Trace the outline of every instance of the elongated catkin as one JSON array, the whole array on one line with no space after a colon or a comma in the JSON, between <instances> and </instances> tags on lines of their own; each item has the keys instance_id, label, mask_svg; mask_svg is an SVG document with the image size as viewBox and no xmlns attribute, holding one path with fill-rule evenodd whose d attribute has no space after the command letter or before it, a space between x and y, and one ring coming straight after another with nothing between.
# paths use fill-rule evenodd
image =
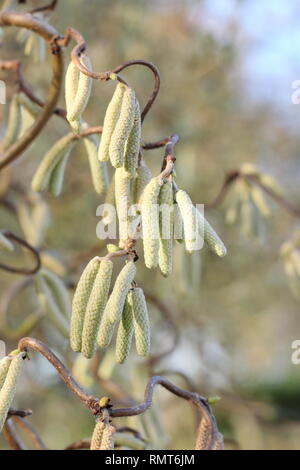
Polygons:
<instances>
[{"instance_id":1,"label":"elongated catkin","mask_svg":"<svg viewBox=\"0 0 300 470\"><path fill-rule=\"evenodd\" d=\"M83 113L86 107L90 97L92 86L92 79L88 76L80 71L79 72L78 85L74 101L70 106L70 109L67 114L67 118L72 128L75 133L79 133L81 129L80 128L80 124L78 127L78 119L80 123L82 113ZM81 64L87 66L85 67L91 71L92 67L90 60L87 56L83 56L80 60Z\"/></svg>"},{"instance_id":2,"label":"elongated catkin","mask_svg":"<svg viewBox=\"0 0 300 470\"><path fill-rule=\"evenodd\" d=\"M133 315L135 338L137 353L141 356L147 356L150 352L150 325L147 306L144 294L142 288L135 288L130 291L129 296L129 301L132 307Z\"/></svg>"},{"instance_id":3,"label":"elongated catkin","mask_svg":"<svg viewBox=\"0 0 300 470\"><path fill-rule=\"evenodd\" d=\"M129 354L132 341L133 333L133 316L132 307L128 299L128 294L125 302L121 320L118 329L116 343L116 361L121 364L126 360Z\"/></svg>"},{"instance_id":4,"label":"elongated catkin","mask_svg":"<svg viewBox=\"0 0 300 470\"><path fill-rule=\"evenodd\" d=\"M61 279L54 273L48 269L44 268L40 271L40 275L44 278L48 285L58 306L59 306L61 312L65 317L69 318L71 311L71 304L69 294L65 285Z\"/></svg>"},{"instance_id":5,"label":"elongated catkin","mask_svg":"<svg viewBox=\"0 0 300 470\"><path fill-rule=\"evenodd\" d=\"M113 450L114 448L114 435L116 431L115 427L114 426L110 424L106 424L104 429L103 432L102 440L100 450Z\"/></svg>"},{"instance_id":6,"label":"elongated catkin","mask_svg":"<svg viewBox=\"0 0 300 470\"><path fill-rule=\"evenodd\" d=\"M204 234L204 240L210 249L220 257L224 257L227 252L226 248L223 242L208 222L201 213L197 210L196 212L198 221L199 230L201 235Z\"/></svg>"},{"instance_id":7,"label":"elongated catkin","mask_svg":"<svg viewBox=\"0 0 300 470\"><path fill-rule=\"evenodd\" d=\"M86 266L80 278L75 291L72 304L72 310L70 332L70 340L71 348L76 352L80 352L82 343L82 333L84 322L84 318L88 302L100 264L98 257L94 257Z\"/></svg>"},{"instance_id":8,"label":"elongated catkin","mask_svg":"<svg viewBox=\"0 0 300 470\"><path fill-rule=\"evenodd\" d=\"M123 163L123 157L124 153L125 145L130 133L133 126L135 114L136 106L136 100L134 91L130 88L126 86L124 93L121 106L119 118L118 119L111 137L109 148L109 155L111 163L115 168L121 167Z\"/></svg>"},{"instance_id":9,"label":"elongated catkin","mask_svg":"<svg viewBox=\"0 0 300 470\"><path fill-rule=\"evenodd\" d=\"M109 180L107 166L105 162L99 162L98 157L98 140L95 136L91 135L84 138L84 144L86 148L88 156L92 180L95 191L100 195L106 193L109 184Z\"/></svg>"},{"instance_id":10,"label":"elongated catkin","mask_svg":"<svg viewBox=\"0 0 300 470\"><path fill-rule=\"evenodd\" d=\"M31 182L31 186L34 191L41 191L47 188L51 177L52 172L61 159L67 157L70 153L74 146L76 142L72 133L70 133L58 140L50 149L44 157L37 169Z\"/></svg>"},{"instance_id":11,"label":"elongated catkin","mask_svg":"<svg viewBox=\"0 0 300 470\"><path fill-rule=\"evenodd\" d=\"M68 66L65 79L65 97L67 116L68 121L70 122L69 116L71 115L71 110L75 100L77 92L79 79L79 70L77 66L71 61ZM78 116L75 120L74 118L72 124L71 122L72 128L79 130L80 128L80 121L82 120Z\"/></svg>"},{"instance_id":12,"label":"elongated catkin","mask_svg":"<svg viewBox=\"0 0 300 470\"><path fill-rule=\"evenodd\" d=\"M94 354L96 346L96 339L102 315L107 302L113 268L113 264L111 260L103 259L100 264L88 302L85 315L82 336L82 343L81 352L86 358L90 358Z\"/></svg>"},{"instance_id":13,"label":"elongated catkin","mask_svg":"<svg viewBox=\"0 0 300 470\"><path fill-rule=\"evenodd\" d=\"M98 152L98 159L103 162L108 161L109 159L109 148L112 135L119 117L120 112L125 88L124 84L118 83L112 98L107 108L104 120L102 133L99 147Z\"/></svg>"},{"instance_id":14,"label":"elongated catkin","mask_svg":"<svg viewBox=\"0 0 300 470\"><path fill-rule=\"evenodd\" d=\"M91 441L90 450L100 450L103 436L103 433L106 425L105 424L103 421L97 421L92 436Z\"/></svg>"},{"instance_id":15,"label":"elongated catkin","mask_svg":"<svg viewBox=\"0 0 300 470\"><path fill-rule=\"evenodd\" d=\"M159 241L159 267L161 272L164 277L168 277L172 273L173 257L173 195L172 182L168 181L161 188L159 195L159 207L160 211L159 218L159 230L160 234Z\"/></svg>"},{"instance_id":16,"label":"elongated catkin","mask_svg":"<svg viewBox=\"0 0 300 470\"><path fill-rule=\"evenodd\" d=\"M0 391L4 383L11 361L11 358L7 356L0 360Z\"/></svg>"},{"instance_id":17,"label":"elongated catkin","mask_svg":"<svg viewBox=\"0 0 300 470\"><path fill-rule=\"evenodd\" d=\"M115 324L110 322L110 308L108 304L107 303L100 325L99 332L98 330L97 342L100 348L106 348L110 343L113 335L114 329Z\"/></svg>"},{"instance_id":18,"label":"elongated catkin","mask_svg":"<svg viewBox=\"0 0 300 470\"><path fill-rule=\"evenodd\" d=\"M70 155L69 151L57 164L53 170L50 176L49 183L49 189L53 196L58 197L61 193L63 186L65 172L66 166Z\"/></svg>"},{"instance_id":19,"label":"elongated catkin","mask_svg":"<svg viewBox=\"0 0 300 470\"><path fill-rule=\"evenodd\" d=\"M129 174L125 170L123 167L116 169L115 174L115 196L116 208L119 221L119 238L125 240L128 238L128 213L130 206L132 202L131 197L131 178Z\"/></svg>"},{"instance_id":20,"label":"elongated catkin","mask_svg":"<svg viewBox=\"0 0 300 470\"><path fill-rule=\"evenodd\" d=\"M14 95L10 104L8 119L6 133L2 145L4 150L10 147L18 138L21 128L22 123L21 114L21 107L18 99L18 95Z\"/></svg>"},{"instance_id":21,"label":"elongated catkin","mask_svg":"<svg viewBox=\"0 0 300 470\"><path fill-rule=\"evenodd\" d=\"M184 229L184 236L186 251L191 252L201 249L201 243L198 225L198 220L195 207L192 202L188 194L184 190L180 190L176 192L175 197L182 217Z\"/></svg>"},{"instance_id":22,"label":"elongated catkin","mask_svg":"<svg viewBox=\"0 0 300 470\"><path fill-rule=\"evenodd\" d=\"M174 237L175 241L179 243L183 243L184 239L184 233L183 222L180 210L177 203L173 205L173 209L174 227Z\"/></svg>"},{"instance_id":23,"label":"elongated catkin","mask_svg":"<svg viewBox=\"0 0 300 470\"><path fill-rule=\"evenodd\" d=\"M124 153L124 160L123 162L124 168L132 177L135 176L137 166L140 147L141 141L141 122L140 107L138 102L136 99L135 112L133 126L131 130L128 138L126 142Z\"/></svg>"},{"instance_id":24,"label":"elongated catkin","mask_svg":"<svg viewBox=\"0 0 300 470\"><path fill-rule=\"evenodd\" d=\"M120 319L124 306L127 294L135 277L136 271L135 263L133 261L129 261L122 269L116 279L114 287L112 292L110 296L106 307L109 312L109 318L112 324Z\"/></svg>"},{"instance_id":25,"label":"elongated catkin","mask_svg":"<svg viewBox=\"0 0 300 470\"><path fill-rule=\"evenodd\" d=\"M159 242L159 220L158 201L158 197L163 181L160 177L153 177L144 190L142 197L141 211L142 215L143 243L145 263L148 268L155 268L158 264Z\"/></svg>"},{"instance_id":26,"label":"elongated catkin","mask_svg":"<svg viewBox=\"0 0 300 470\"><path fill-rule=\"evenodd\" d=\"M134 181L133 200L134 204L141 203L141 196L145 188L148 184L150 181L152 177L151 171L147 165L146 164L143 158L142 158L136 172L136 176Z\"/></svg>"},{"instance_id":27,"label":"elongated catkin","mask_svg":"<svg viewBox=\"0 0 300 470\"><path fill-rule=\"evenodd\" d=\"M15 394L18 378L19 378L23 363L23 359L24 353L20 352L12 358L5 380L3 385L0 391L0 432L1 432L5 422L7 415Z\"/></svg>"}]
</instances>

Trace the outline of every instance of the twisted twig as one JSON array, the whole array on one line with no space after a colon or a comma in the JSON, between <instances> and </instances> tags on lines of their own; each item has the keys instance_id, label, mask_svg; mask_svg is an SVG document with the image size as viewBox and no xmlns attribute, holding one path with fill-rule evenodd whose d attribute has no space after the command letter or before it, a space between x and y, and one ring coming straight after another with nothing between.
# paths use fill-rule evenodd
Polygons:
<instances>
[{"instance_id":1,"label":"twisted twig","mask_svg":"<svg viewBox=\"0 0 300 470\"><path fill-rule=\"evenodd\" d=\"M41 261L39 253L36 249L25 240L19 237L11 232L6 230L2 232L6 238L12 240L18 244L24 247L33 254L35 261L35 265L32 269L27 268L15 267L10 266L0 263L0 269L13 273L20 274L30 275L34 274L39 270L41 265Z\"/></svg>"}]
</instances>

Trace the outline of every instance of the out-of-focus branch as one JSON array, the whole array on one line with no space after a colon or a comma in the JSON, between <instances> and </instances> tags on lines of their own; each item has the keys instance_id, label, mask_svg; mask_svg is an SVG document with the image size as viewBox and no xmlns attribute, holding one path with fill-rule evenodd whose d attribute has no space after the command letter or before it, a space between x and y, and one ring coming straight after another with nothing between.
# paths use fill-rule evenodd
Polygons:
<instances>
[{"instance_id":1,"label":"out-of-focus branch","mask_svg":"<svg viewBox=\"0 0 300 470\"><path fill-rule=\"evenodd\" d=\"M5 230L3 233L5 237L11 240L24 247L34 256L35 262L35 266L32 268L26 268L9 266L4 264L0 263L0 269L13 273L20 274L31 275L36 273L40 269L41 263L39 252L25 240L21 238L9 231Z\"/></svg>"},{"instance_id":2,"label":"out-of-focus branch","mask_svg":"<svg viewBox=\"0 0 300 470\"><path fill-rule=\"evenodd\" d=\"M53 113L57 103L61 89L63 70L63 64L61 50L58 46L52 50L52 79L49 88L47 100L41 112L31 127L9 148L0 156L0 170L15 160L29 145L33 141L43 128ZM28 29L40 35L46 41L50 44L53 38L57 35L57 31L49 24L29 14L22 14L6 11L0 12L0 26L15 26Z\"/></svg>"},{"instance_id":3,"label":"out-of-focus branch","mask_svg":"<svg viewBox=\"0 0 300 470\"><path fill-rule=\"evenodd\" d=\"M15 427L13 423L10 419L8 419L5 424L3 430L3 435L6 440L10 446L13 450L27 450L27 448L20 438L19 437L16 431Z\"/></svg>"},{"instance_id":4,"label":"out-of-focus branch","mask_svg":"<svg viewBox=\"0 0 300 470\"><path fill-rule=\"evenodd\" d=\"M111 409L110 414L111 417L135 416L144 413L152 404L154 389L156 385L160 385L166 389L171 393L193 404L201 413L202 417L198 431L195 449L198 450L219 450L223 448L223 436L219 433L214 415L207 401L207 399L194 392L190 392L182 389L172 383L168 380L160 376L153 376L148 382L145 393L145 400L140 404L129 408Z\"/></svg>"},{"instance_id":5,"label":"out-of-focus branch","mask_svg":"<svg viewBox=\"0 0 300 470\"><path fill-rule=\"evenodd\" d=\"M18 349L28 352L30 349L40 353L52 364L68 387L75 395L78 398L89 408L96 413L99 411L98 399L90 395L86 392L83 389L74 379L70 372L60 360L45 344L38 340L34 338L30 337L25 337L20 340L18 345Z\"/></svg>"},{"instance_id":6,"label":"out-of-focus branch","mask_svg":"<svg viewBox=\"0 0 300 470\"><path fill-rule=\"evenodd\" d=\"M47 450L47 448L39 435L32 425L25 418L15 415L14 415L12 419L25 433L31 441L34 446L36 450Z\"/></svg>"},{"instance_id":7,"label":"out-of-focus branch","mask_svg":"<svg viewBox=\"0 0 300 470\"><path fill-rule=\"evenodd\" d=\"M59 0L52 0L50 3L40 7L34 9L29 12L30 13L32 14L39 13L47 11L52 11L56 8L58 1Z\"/></svg>"}]
</instances>

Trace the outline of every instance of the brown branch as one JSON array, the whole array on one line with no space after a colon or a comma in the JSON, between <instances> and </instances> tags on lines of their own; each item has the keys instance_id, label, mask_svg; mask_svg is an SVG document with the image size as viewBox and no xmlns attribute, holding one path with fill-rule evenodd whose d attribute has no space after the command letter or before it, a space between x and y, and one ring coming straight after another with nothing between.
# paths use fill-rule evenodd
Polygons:
<instances>
[{"instance_id":1,"label":"brown branch","mask_svg":"<svg viewBox=\"0 0 300 470\"><path fill-rule=\"evenodd\" d=\"M240 176L240 171L238 170L233 170L227 174L219 192L213 201L210 202L205 204L206 209L207 208L214 208L220 205L224 200L231 186Z\"/></svg>"},{"instance_id":2,"label":"brown branch","mask_svg":"<svg viewBox=\"0 0 300 470\"><path fill-rule=\"evenodd\" d=\"M75 395L80 400L89 408L95 413L99 411L98 399L92 396L85 392L83 388L79 385L73 377L70 372L60 360L45 344L38 340L34 338L30 337L24 337L19 341L18 348L19 349L27 352L30 349L40 353L50 362L57 371L65 383L68 387Z\"/></svg>"},{"instance_id":3,"label":"brown branch","mask_svg":"<svg viewBox=\"0 0 300 470\"><path fill-rule=\"evenodd\" d=\"M53 113L59 97L62 82L63 68L62 56L60 47L56 47L54 51L52 48L52 79L49 88L47 100L40 114L30 128L8 149L1 155L0 162L0 170L7 166L17 158L31 143L42 130ZM40 35L46 41L50 44L53 38L57 36L57 32L52 26L41 20L40 20L29 14L22 14L4 11L0 13L0 26L14 26L26 28Z\"/></svg>"},{"instance_id":4,"label":"brown branch","mask_svg":"<svg viewBox=\"0 0 300 470\"><path fill-rule=\"evenodd\" d=\"M31 275L37 273L41 266L41 261L40 256L38 251L25 240L21 238L9 231L6 230L2 232L5 237L9 239L26 248L34 257L35 261L35 265L32 269L26 268L21 268L9 266L4 264L0 263L0 269L13 273L20 274Z\"/></svg>"},{"instance_id":5,"label":"brown branch","mask_svg":"<svg viewBox=\"0 0 300 470\"><path fill-rule=\"evenodd\" d=\"M34 446L36 450L47 450L47 448L43 442L39 435L32 425L27 420L22 417L15 415L14 415L12 419L25 433L29 438Z\"/></svg>"},{"instance_id":6,"label":"brown branch","mask_svg":"<svg viewBox=\"0 0 300 470\"><path fill-rule=\"evenodd\" d=\"M174 134L175 135L170 136L170 138L166 144L164 157L162 166L161 171L164 171L168 163L168 161L172 161L174 163L176 160L174 149L175 146L179 140L179 139L178 135Z\"/></svg>"},{"instance_id":7,"label":"brown branch","mask_svg":"<svg viewBox=\"0 0 300 470\"><path fill-rule=\"evenodd\" d=\"M53 11L56 7L58 0L52 0L50 3L44 6L36 8L30 11L29 13L32 14L38 13L46 11Z\"/></svg>"},{"instance_id":8,"label":"brown branch","mask_svg":"<svg viewBox=\"0 0 300 470\"><path fill-rule=\"evenodd\" d=\"M149 381L146 388L144 402L130 408L110 409L110 417L116 417L133 416L141 414L151 407L153 398L154 389L156 385L160 385L166 389L171 393L191 403L201 412L202 418L199 428L196 443L196 450L212 450L218 446L218 448L223 448L223 443L222 436L218 430L215 418L206 398L202 397L197 393L184 390L175 385L168 380L160 376L153 376ZM207 440L206 438L204 447L201 433L203 432L203 422L206 426Z\"/></svg>"},{"instance_id":9,"label":"brown branch","mask_svg":"<svg viewBox=\"0 0 300 470\"><path fill-rule=\"evenodd\" d=\"M90 449L91 441L91 439L87 438L86 439L82 439L74 442L66 447L64 450L77 450Z\"/></svg>"},{"instance_id":10,"label":"brown branch","mask_svg":"<svg viewBox=\"0 0 300 470\"><path fill-rule=\"evenodd\" d=\"M27 448L17 434L14 425L11 421L12 420L7 420L4 426L3 431L3 435L6 440L10 446L13 450L27 450Z\"/></svg>"}]
</instances>

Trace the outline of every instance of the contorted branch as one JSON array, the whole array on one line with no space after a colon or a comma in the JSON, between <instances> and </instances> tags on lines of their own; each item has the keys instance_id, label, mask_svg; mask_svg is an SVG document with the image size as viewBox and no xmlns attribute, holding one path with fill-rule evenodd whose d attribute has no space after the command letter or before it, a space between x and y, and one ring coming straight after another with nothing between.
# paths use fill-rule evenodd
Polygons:
<instances>
[{"instance_id":1,"label":"contorted branch","mask_svg":"<svg viewBox=\"0 0 300 470\"><path fill-rule=\"evenodd\" d=\"M27 448L23 442L21 440L17 434L14 424L11 420L7 420L4 426L3 431L3 435L6 440L9 444L12 449L15 450L27 450Z\"/></svg>"},{"instance_id":2,"label":"contorted branch","mask_svg":"<svg viewBox=\"0 0 300 470\"><path fill-rule=\"evenodd\" d=\"M30 11L31 14L47 11L53 11L56 7L58 0L52 0L50 3L40 7L38 7Z\"/></svg>"},{"instance_id":3,"label":"contorted branch","mask_svg":"<svg viewBox=\"0 0 300 470\"><path fill-rule=\"evenodd\" d=\"M11 232L6 230L2 232L6 238L12 240L18 244L24 247L32 253L35 259L35 265L32 269L28 268L14 267L10 266L0 263L0 269L13 273L29 275L35 274L39 270L41 265L41 261L40 256L38 251L26 241Z\"/></svg>"},{"instance_id":4,"label":"contorted branch","mask_svg":"<svg viewBox=\"0 0 300 470\"><path fill-rule=\"evenodd\" d=\"M30 349L40 353L53 365L68 387L87 407L94 411L98 411L98 400L94 397L86 393L80 385L74 379L69 371L56 355L43 343L35 338L29 337L23 337L19 342L18 347L19 349L27 352Z\"/></svg>"},{"instance_id":5,"label":"contorted branch","mask_svg":"<svg viewBox=\"0 0 300 470\"><path fill-rule=\"evenodd\" d=\"M196 393L183 390L172 383L168 380L160 376L153 376L148 382L145 393L145 400L140 404L129 408L111 409L110 412L111 417L119 417L139 415L149 409L152 403L154 389L156 385L160 385L173 394L193 404L201 412L202 416L201 422L199 427L198 434L196 441L196 450L204 450L223 449L223 439L218 430L215 418L209 405L205 398Z\"/></svg>"},{"instance_id":6,"label":"contorted branch","mask_svg":"<svg viewBox=\"0 0 300 470\"><path fill-rule=\"evenodd\" d=\"M36 450L47 450L47 448L35 429L34 428L25 418L15 415L14 415L12 419L24 432L28 437L30 439Z\"/></svg>"},{"instance_id":7,"label":"contorted branch","mask_svg":"<svg viewBox=\"0 0 300 470\"><path fill-rule=\"evenodd\" d=\"M33 124L23 135L23 136L0 156L0 170L16 159L28 146L36 137L43 128L53 113L59 97L61 87L63 71L63 65L60 47L56 47L52 57L52 78L49 89L47 100L42 111ZM14 26L26 28L38 34L46 41L50 44L53 37L57 36L57 31L49 24L29 14L22 14L5 11L0 13L0 26Z\"/></svg>"}]
</instances>

